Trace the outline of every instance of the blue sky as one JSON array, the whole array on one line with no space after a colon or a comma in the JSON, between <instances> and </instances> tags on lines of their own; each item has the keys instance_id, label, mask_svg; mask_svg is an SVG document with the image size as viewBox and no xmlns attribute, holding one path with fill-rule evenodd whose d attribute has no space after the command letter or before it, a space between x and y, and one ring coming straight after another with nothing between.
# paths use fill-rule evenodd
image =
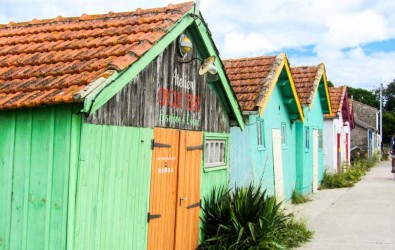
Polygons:
<instances>
[{"instance_id":1,"label":"blue sky","mask_svg":"<svg viewBox=\"0 0 395 250\"><path fill-rule=\"evenodd\" d=\"M316 0L201 0L201 11L212 33L222 59L270 55L286 52L292 66L313 65L324 63L326 68L328 79L338 86L345 84L349 86L370 89L378 87L381 82L385 85L395 79L395 2L391 0L372 1L368 0L334 0L330 1ZM59 16L79 16L84 13L91 14L97 14L121 11L132 11L139 7L145 8L166 6L170 3L185 2L177 0L170 1L160 0L143 1L139 0L128 1L120 0L71 0L67 1L53 0L48 1L16 0L0 0L0 23L29 21L35 18L39 19L52 18Z\"/></svg>"}]
</instances>

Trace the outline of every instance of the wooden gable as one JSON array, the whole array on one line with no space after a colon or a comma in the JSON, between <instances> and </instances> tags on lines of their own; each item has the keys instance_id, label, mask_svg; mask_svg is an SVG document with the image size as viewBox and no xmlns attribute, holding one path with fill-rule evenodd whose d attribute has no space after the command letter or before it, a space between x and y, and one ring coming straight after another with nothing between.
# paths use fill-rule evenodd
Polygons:
<instances>
[{"instance_id":1,"label":"wooden gable","mask_svg":"<svg viewBox=\"0 0 395 250\"><path fill-rule=\"evenodd\" d=\"M135 77L129 81L125 87L94 113L85 119L89 123L123 126L150 127L161 127L194 130L200 130L214 132L229 132L230 125L230 118L227 112L226 107L215 92L215 86L216 82L208 82L205 76L200 76L198 73L201 62L198 60L190 60L199 56L196 52L183 59L178 55L177 48L177 41L174 41L153 61L140 73Z\"/></svg>"}]
</instances>

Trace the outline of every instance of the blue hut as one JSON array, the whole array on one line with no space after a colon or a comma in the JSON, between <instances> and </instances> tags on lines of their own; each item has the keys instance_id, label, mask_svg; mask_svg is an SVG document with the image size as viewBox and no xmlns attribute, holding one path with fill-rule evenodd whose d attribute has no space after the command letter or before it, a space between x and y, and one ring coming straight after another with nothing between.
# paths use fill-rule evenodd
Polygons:
<instances>
[{"instance_id":1,"label":"blue hut","mask_svg":"<svg viewBox=\"0 0 395 250\"><path fill-rule=\"evenodd\" d=\"M296 135L295 120L304 121L302 110L291 75L289 63L284 52L276 56L265 56L250 58L224 60L226 71L242 111L247 128L243 131L236 127L231 128L230 185L242 186L251 183L260 184L267 189L269 194L274 194L281 200L290 198L296 185L296 154L295 141Z\"/></svg>"},{"instance_id":2,"label":"blue hut","mask_svg":"<svg viewBox=\"0 0 395 250\"><path fill-rule=\"evenodd\" d=\"M324 114L332 115L331 107L324 64L320 64L316 66L291 67L292 75L299 98L303 108L304 118L304 122L300 121L296 121L296 152L297 190L304 195L318 189L318 185L322 180L324 172L323 132L324 124Z\"/></svg>"}]
</instances>

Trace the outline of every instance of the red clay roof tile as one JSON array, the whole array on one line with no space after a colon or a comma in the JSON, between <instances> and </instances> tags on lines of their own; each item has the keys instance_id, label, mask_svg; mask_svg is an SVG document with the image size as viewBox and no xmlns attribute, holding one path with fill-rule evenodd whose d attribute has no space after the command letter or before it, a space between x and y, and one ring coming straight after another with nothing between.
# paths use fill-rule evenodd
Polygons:
<instances>
[{"instance_id":1,"label":"red clay roof tile","mask_svg":"<svg viewBox=\"0 0 395 250\"><path fill-rule=\"evenodd\" d=\"M319 71L320 65L318 66L310 66L292 67L291 70L292 75L295 85L296 90L298 94L301 104L310 104L312 101L315 93L317 89L318 84L317 80L322 79Z\"/></svg>"},{"instance_id":2,"label":"red clay roof tile","mask_svg":"<svg viewBox=\"0 0 395 250\"><path fill-rule=\"evenodd\" d=\"M346 90L346 86L341 86L339 87L330 87L328 88L331 105L332 111L333 112L332 116L328 115L330 114L325 114L324 117L329 118L327 117L335 117L337 116L337 112L342 112L343 101L345 96Z\"/></svg>"},{"instance_id":3,"label":"red clay roof tile","mask_svg":"<svg viewBox=\"0 0 395 250\"><path fill-rule=\"evenodd\" d=\"M52 19L40 20L18 23L11 22L5 25L0 25L0 109L27 107L81 101L81 99L74 100L73 96L100 77L107 78L115 72L110 69L121 70L125 69L135 62L157 43L180 18L193 7L193 2L171 5L166 7L132 11L132 12L111 13L100 15L88 15L84 14L79 17L59 17Z\"/></svg>"},{"instance_id":4,"label":"red clay roof tile","mask_svg":"<svg viewBox=\"0 0 395 250\"><path fill-rule=\"evenodd\" d=\"M225 66L226 71L231 83L232 88L235 93L240 106L242 111L250 111L255 110L257 98L262 89L264 84L264 80L269 74L274 66L276 56L260 56L262 57L248 58L236 59L224 60L223 62Z\"/></svg>"}]
</instances>

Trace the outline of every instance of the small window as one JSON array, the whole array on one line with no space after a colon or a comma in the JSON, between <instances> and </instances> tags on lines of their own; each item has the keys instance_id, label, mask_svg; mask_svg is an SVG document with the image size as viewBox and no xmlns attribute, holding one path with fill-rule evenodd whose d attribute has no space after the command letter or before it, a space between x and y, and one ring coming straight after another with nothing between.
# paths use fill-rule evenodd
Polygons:
<instances>
[{"instance_id":1,"label":"small window","mask_svg":"<svg viewBox=\"0 0 395 250\"><path fill-rule=\"evenodd\" d=\"M320 129L318 131L318 139L319 149L322 150L323 148L323 131L324 130Z\"/></svg>"},{"instance_id":2,"label":"small window","mask_svg":"<svg viewBox=\"0 0 395 250\"><path fill-rule=\"evenodd\" d=\"M257 125L257 139L258 149L260 150L265 149L265 143L264 126L264 120L258 118L256 123Z\"/></svg>"},{"instance_id":3,"label":"small window","mask_svg":"<svg viewBox=\"0 0 395 250\"><path fill-rule=\"evenodd\" d=\"M281 134L282 146L285 147L287 146L287 138L286 129L286 125L287 124L283 123L281 125Z\"/></svg>"},{"instance_id":4,"label":"small window","mask_svg":"<svg viewBox=\"0 0 395 250\"><path fill-rule=\"evenodd\" d=\"M305 130L305 149L308 150L309 150L310 146L310 136L309 127L306 127Z\"/></svg>"},{"instance_id":5,"label":"small window","mask_svg":"<svg viewBox=\"0 0 395 250\"><path fill-rule=\"evenodd\" d=\"M205 161L205 166L208 168L217 167L226 165L225 159L226 157L226 140L224 139L208 139L206 140Z\"/></svg>"}]
</instances>

